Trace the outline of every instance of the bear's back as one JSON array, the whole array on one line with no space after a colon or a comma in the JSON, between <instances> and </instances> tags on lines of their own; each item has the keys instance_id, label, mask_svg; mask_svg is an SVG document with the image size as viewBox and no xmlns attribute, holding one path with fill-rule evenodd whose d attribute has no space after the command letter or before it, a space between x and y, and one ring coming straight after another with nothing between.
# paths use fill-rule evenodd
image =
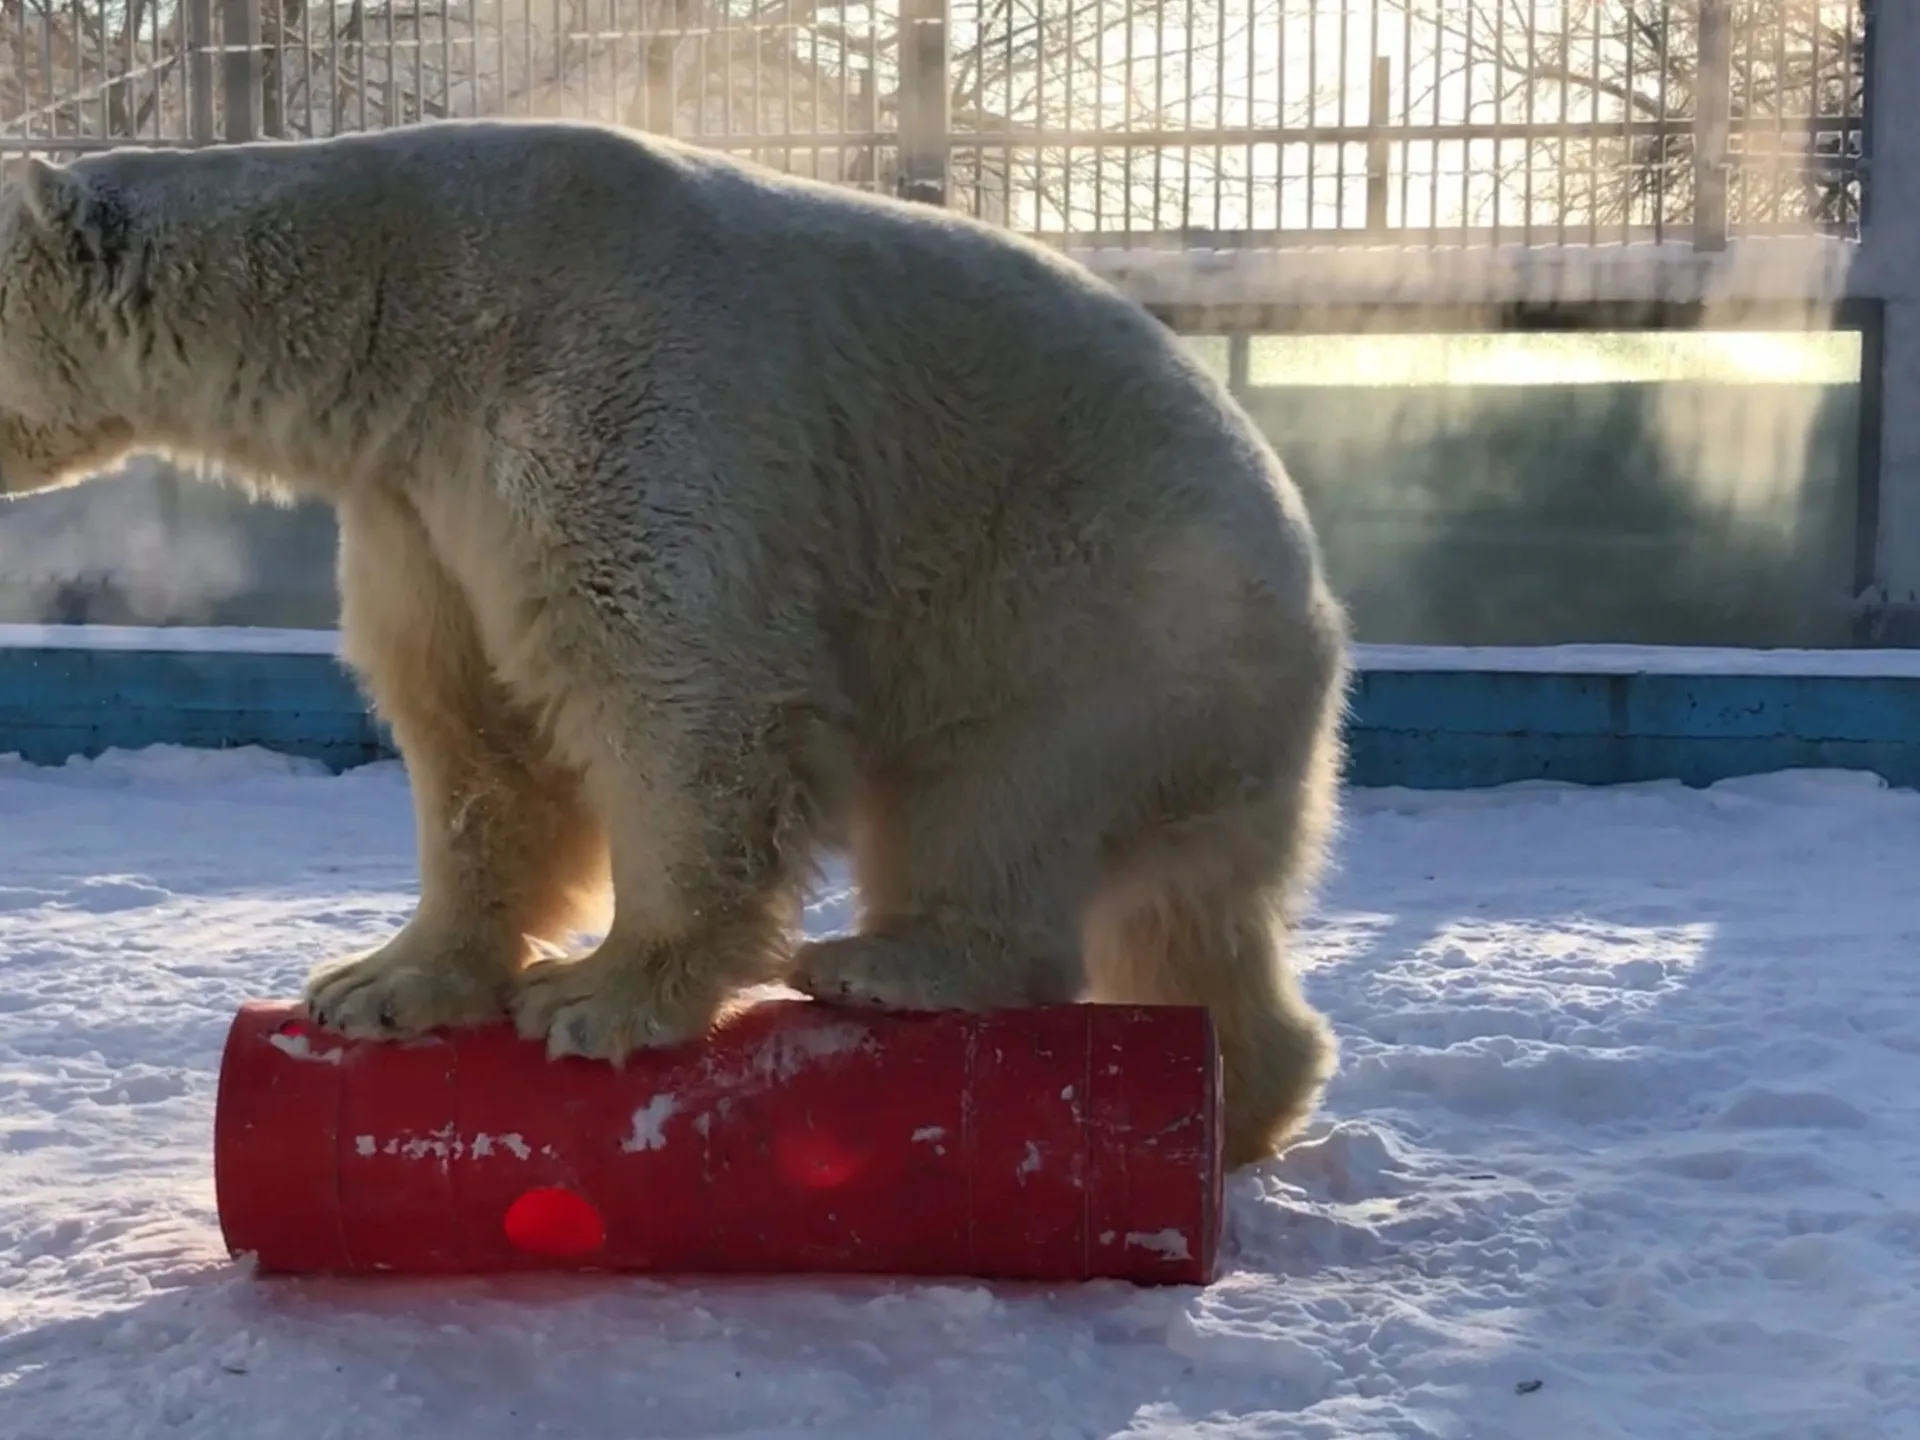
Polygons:
<instances>
[{"instance_id":1,"label":"bear's back","mask_svg":"<svg viewBox=\"0 0 1920 1440\"><path fill-rule=\"evenodd\" d=\"M624 444L659 415L702 417L703 466L713 474L757 475L754 507L837 534L887 532L906 571L1003 531L1043 545L1124 514L1130 533L1202 521L1240 546L1298 561L1305 524L1297 497L1253 424L1163 325L1080 267L1031 241L942 210L779 174L675 141L566 121L443 121L312 142L262 143L179 154L117 152L86 161L134 188L151 185L208 251L252 251L248 282L275 291L250 308L275 314L313 356L328 333L334 363L282 367L379 399L410 396L414 415L450 396L480 415L591 433L593 445ZM444 433L415 437L423 454L446 449Z\"/></svg>"},{"instance_id":2,"label":"bear's back","mask_svg":"<svg viewBox=\"0 0 1920 1440\"><path fill-rule=\"evenodd\" d=\"M1059 404L1044 394L1060 383L1101 393L1149 381L1164 403L1184 397L1210 410L1214 397L1193 391L1194 369L1161 325L1083 269L1041 245L952 212L768 170L678 141L580 121L451 119L312 141L262 142L189 151L112 151L75 162L133 191L155 186L170 219L189 215L197 238L216 247L264 225L284 236L281 248L308 248L438 290L416 298L451 315L469 304L523 313L551 333L555 325L616 343L652 323L687 324L676 305L698 306L700 339L708 348L806 346L829 367L837 354L864 367L908 366L937 379L959 400L970 386L1001 387L991 372L1011 365L1027 373L1042 412Z\"/></svg>"},{"instance_id":3,"label":"bear's back","mask_svg":"<svg viewBox=\"0 0 1920 1440\"><path fill-rule=\"evenodd\" d=\"M689 283L717 286L765 334L792 312L837 307L870 334L909 304L914 316L908 330L951 341L1008 329L1032 355L1065 347L1097 370L1104 360L1160 360L1173 351L1159 324L1084 270L1037 243L953 212L774 171L683 142L586 122L555 120L447 120L310 141L218 147L177 157L188 164L221 165L223 152L250 198L305 191L327 199L336 225L354 225L353 200L372 196L474 253L478 263L514 282L547 276L572 295L591 285L613 305L625 288L655 285L666 268Z\"/></svg>"}]
</instances>

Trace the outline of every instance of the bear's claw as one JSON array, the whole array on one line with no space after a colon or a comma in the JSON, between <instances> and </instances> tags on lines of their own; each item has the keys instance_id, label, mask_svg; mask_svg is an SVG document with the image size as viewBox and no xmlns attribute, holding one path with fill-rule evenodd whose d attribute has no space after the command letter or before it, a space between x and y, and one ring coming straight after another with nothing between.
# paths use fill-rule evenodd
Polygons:
<instances>
[{"instance_id":1,"label":"bear's claw","mask_svg":"<svg viewBox=\"0 0 1920 1440\"><path fill-rule=\"evenodd\" d=\"M649 974L598 952L577 960L540 962L527 968L511 1007L518 1033L525 1039L545 1039L548 1058L576 1057L619 1062L634 1050L669 1047L703 1033L713 1018L715 1007L665 996Z\"/></svg>"},{"instance_id":2,"label":"bear's claw","mask_svg":"<svg viewBox=\"0 0 1920 1440\"><path fill-rule=\"evenodd\" d=\"M319 966L308 978L303 997L305 1011L318 1026L350 1039L408 1039L439 1028L479 1024L499 1018L505 1009L506 983L462 959L417 959L411 952L418 948L397 939L369 953Z\"/></svg>"}]
</instances>

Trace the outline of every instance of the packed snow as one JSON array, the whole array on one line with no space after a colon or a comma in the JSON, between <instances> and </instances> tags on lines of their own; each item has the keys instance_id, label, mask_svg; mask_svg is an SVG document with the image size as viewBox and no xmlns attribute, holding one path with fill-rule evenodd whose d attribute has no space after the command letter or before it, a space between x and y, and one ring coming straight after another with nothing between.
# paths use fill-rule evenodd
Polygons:
<instances>
[{"instance_id":1,"label":"packed snow","mask_svg":"<svg viewBox=\"0 0 1920 1440\"><path fill-rule=\"evenodd\" d=\"M1457 1440L1901 1439L1920 1435L1920 1010L1919 797L1857 774L1786 774L1689 791L1669 784L1595 790L1534 784L1478 793L1355 792L1339 858L1299 946L1308 992L1336 1021L1345 1058L1320 1120L1285 1157L1232 1177L1222 1269L1205 1289L805 1280L703 1282L543 1276L504 1281L262 1281L224 1255L213 1207L208 1136L218 1052L236 1002L291 993L314 960L377 940L408 912L414 877L406 781L393 763L336 776L266 753L154 750L45 769L0 760L0 1435L7 1440L336 1437L342 1440L833 1436L838 1440L1433 1436ZM845 894L824 892L809 917L816 931L845 923Z\"/></svg>"}]
</instances>

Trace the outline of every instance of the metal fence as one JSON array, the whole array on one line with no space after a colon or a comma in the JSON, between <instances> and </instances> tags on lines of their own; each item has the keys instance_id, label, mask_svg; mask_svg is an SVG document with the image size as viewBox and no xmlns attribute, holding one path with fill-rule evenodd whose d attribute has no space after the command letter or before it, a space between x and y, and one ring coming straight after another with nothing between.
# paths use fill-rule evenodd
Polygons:
<instances>
[{"instance_id":1,"label":"metal fence","mask_svg":"<svg viewBox=\"0 0 1920 1440\"><path fill-rule=\"evenodd\" d=\"M193 144L258 136L317 136L452 115L583 116L662 130L821 178L944 202L1032 234L1083 244L1606 243L1685 238L1711 249L1731 235L1858 232L1867 141L1870 0L868 0L0 0L0 152L69 153L123 143Z\"/></svg>"}]
</instances>

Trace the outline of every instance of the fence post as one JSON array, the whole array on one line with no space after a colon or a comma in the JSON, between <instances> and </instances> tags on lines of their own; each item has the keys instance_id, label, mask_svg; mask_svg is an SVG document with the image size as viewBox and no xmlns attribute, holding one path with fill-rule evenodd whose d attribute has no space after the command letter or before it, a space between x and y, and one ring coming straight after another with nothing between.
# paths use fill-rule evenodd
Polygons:
<instances>
[{"instance_id":1,"label":"fence post","mask_svg":"<svg viewBox=\"0 0 1920 1440\"><path fill-rule=\"evenodd\" d=\"M188 54L189 138L196 144L212 143L215 138L214 68L212 0L185 0L185 23Z\"/></svg>"},{"instance_id":2,"label":"fence post","mask_svg":"<svg viewBox=\"0 0 1920 1440\"><path fill-rule=\"evenodd\" d=\"M672 136L676 131L678 98L676 86L677 47L689 17L689 8L680 0L672 0L669 4L645 3L642 9L643 58L641 84L645 103L640 125L653 134Z\"/></svg>"},{"instance_id":3,"label":"fence post","mask_svg":"<svg viewBox=\"0 0 1920 1440\"><path fill-rule=\"evenodd\" d=\"M1387 230L1390 177L1390 147L1386 132L1390 119L1391 62L1389 57L1379 56L1373 62L1369 100L1369 127L1366 200L1366 228L1377 237Z\"/></svg>"},{"instance_id":4,"label":"fence post","mask_svg":"<svg viewBox=\"0 0 1920 1440\"><path fill-rule=\"evenodd\" d=\"M224 104L223 139L232 144L259 138L261 99L260 70L261 52L259 0L222 0L222 81Z\"/></svg>"},{"instance_id":5,"label":"fence post","mask_svg":"<svg viewBox=\"0 0 1920 1440\"><path fill-rule=\"evenodd\" d=\"M1731 24L1727 0L1697 0L1698 52L1695 88L1694 182L1694 249L1706 251L1723 250L1727 244L1728 218L1729 141L1731 98Z\"/></svg>"},{"instance_id":6,"label":"fence post","mask_svg":"<svg viewBox=\"0 0 1920 1440\"><path fill-rule=\"evenodd\" d=\"M900 0L898 128L899 158L899 193L908 199L943 206L947 199L950 134L950 92L948 30L948 0Z\"/></svg>"},{"instance_id":7,"label":"fence post","mask_svg":"<svg viewBox=\"0 0 1920 1440\"><path fill-rule=\"evenodd\" d=\"M262 32L259 38L260 116L260 134L268 139L286 138L286 53L289 36L289 0L261 0ZM296 5L303 0L290 0Z\"/></svg>"}]
</instances>

